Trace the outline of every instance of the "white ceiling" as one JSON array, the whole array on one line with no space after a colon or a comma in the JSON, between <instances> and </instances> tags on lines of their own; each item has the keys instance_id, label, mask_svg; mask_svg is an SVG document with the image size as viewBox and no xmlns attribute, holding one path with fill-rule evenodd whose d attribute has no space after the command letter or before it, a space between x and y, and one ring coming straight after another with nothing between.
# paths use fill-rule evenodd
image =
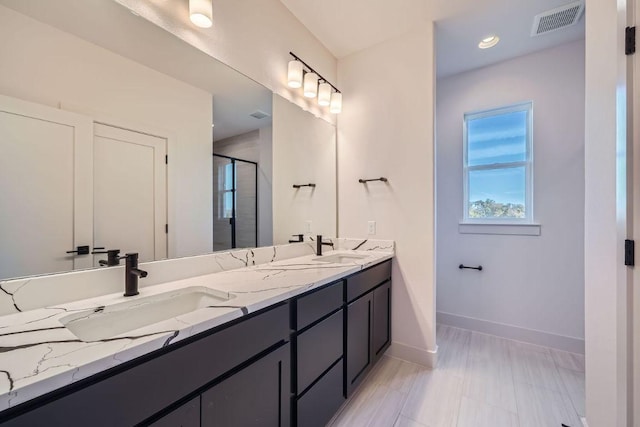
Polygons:
<instances>
[{"instance_id":1,"label":"white ceiling","mask_svg":"<svg viewBox=\"0 0 640 427\"><path fill-rule=\"evenodd\" d=\"M498 0L493 2L492 7L470 13L464 13L441 20L436 23L436 59L438 78L481 67L576 40L585 39L584 15L577 24L554 32L534 37L530 36L535 15L571 2L574 0ZM500 43L493 48L482 50L477 47L481 39L496 34L501 38Z\"/></svg>"},{"instance_id":2,"label":"white ceiling","mask_svg":"<svg viewBox=\"0 0 640 427\"><path fill-rule=\"evenodd\" d=\"M131 13L128 9L111 0L57 0L53 1L31 0L0 0L0 4L83 39L210 93L213 99L214 140L218 140L251 131L270 124L271 117L259 120L248 116L257 110L272 114L272 92L266 88L144 19Z\"/></svg>"},{"instance_id":3,"label":"white ceiling","mask_svg":"<svg viewBox=\"0 0 640 427\"><path fill-rule=\"evenodd\" d=\"M573 0L351 0L280 0L338 59L408 32L432 20L436 22L436 44L438 77L445 76L480 67L571 41L584 38L584 18L574 27L533 38L529 34L536 14L570 2ZM492 49L482 51L476 47L480 40L490 34L498 34L501 38L501 43Z\"/></svg>"}]
</instances>

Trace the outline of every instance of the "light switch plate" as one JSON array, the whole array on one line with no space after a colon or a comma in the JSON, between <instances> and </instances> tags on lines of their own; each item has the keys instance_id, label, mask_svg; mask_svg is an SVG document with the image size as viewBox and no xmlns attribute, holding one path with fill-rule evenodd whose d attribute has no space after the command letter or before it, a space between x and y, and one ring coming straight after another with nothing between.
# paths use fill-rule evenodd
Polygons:
<instances>
[{"instance_id":1,"label":"light switch plate","mask_svg":"<svg viewBox=\"0 0 640 427\"><path fill-rule=\"evenodd\" d=\"M368 224L368 234L371 235L375 235L376 233L376 221L369 221Z\"/></svg>"},{"instance_id":2,"label":"light switch plate","mask_svg":"<svg viewBox=\"0 0 640 427\"><path fill-rule=\"evenodd\" d=\"M312 231L312 222L311 220L307 220L306 222L305 220L305 233L311 233Z\"/></svg>"}]
</instances>

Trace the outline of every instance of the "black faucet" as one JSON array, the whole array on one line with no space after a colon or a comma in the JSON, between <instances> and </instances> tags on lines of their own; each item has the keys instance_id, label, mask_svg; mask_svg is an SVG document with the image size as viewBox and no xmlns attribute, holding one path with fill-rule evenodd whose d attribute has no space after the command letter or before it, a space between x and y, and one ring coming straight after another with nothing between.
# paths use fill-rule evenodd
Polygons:
<instances>
[{"instance_id":1,"label":"black faucet","mask_svg":"<svg viewBox=\"0 0 640 427\"><path fill-rule=\"evenodd\" d=\"M99 265L104 266L115 266L120 265L120 249L111 249L113 250L101 251L93 251L92 254L107 254L107 260L99 260Z\"/></svg>"},{"instance_id":2,"label":"black faucet","mask_svg":"<svg viewBox=\"0 0 640 427\"><path fill-rule=\"evenodd\" d=\"M304 235L302 234L292 235L298 239L296 240L289 240L289 243L299 243L304 241Z\"/></svg>"},{"instance_id":3,"label":"black faucet","mask_svg":"<svg viewBox=\"0 0 640 427\"><path fill-rule=\"evenodd\" d=\"M316 255L318 256L322 256L322 246L324 245L331 246L333 249L334 247L334 246L333 242L324 242L322 241L322 237L321 235L317 235L317 248Z\"/></svg>"},{"instance_id":4,"label":"black faucet","mask_svg":"<svg viewBox=\"0 0 640 427\"><path fill-rule=\"evenodd\" d=\"M142 278L147 277L148 273L138 268L138 261L139 253L128 253L123 257L121 257L126 259L125 266L125 291L124 295L125 297L138 295L138 278Z\"/></svg>"}]
</instances>

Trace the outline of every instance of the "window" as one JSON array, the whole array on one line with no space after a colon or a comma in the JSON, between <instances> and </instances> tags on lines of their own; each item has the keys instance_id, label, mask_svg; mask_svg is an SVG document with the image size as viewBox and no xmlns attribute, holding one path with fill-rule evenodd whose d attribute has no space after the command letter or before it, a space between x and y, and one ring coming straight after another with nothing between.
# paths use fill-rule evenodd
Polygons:
<instances>
[{"instance_id":1,"label":"window","mask_svg":"<svg viewBox=\"0 0 640 427\"><path fill-rule=\"evenodd\" d=\"M465 114L464 119L464 223L533 223L532 174L533 165L532 152L532 102L525 103L487 111Z\"/></svg>"},{"instance_id":2,"label":"window","mask_svg":"<svg viewBox=\"0 0 640 427\"><path fill-rule=\"evenodd\" d=\"M219 198L218 203L219 208L218 217L220 219L227 219L233 217L234 199L234 163L226 163L218 167L218 180L219 184L218 195Z\"/></svg>"}]
</instances>

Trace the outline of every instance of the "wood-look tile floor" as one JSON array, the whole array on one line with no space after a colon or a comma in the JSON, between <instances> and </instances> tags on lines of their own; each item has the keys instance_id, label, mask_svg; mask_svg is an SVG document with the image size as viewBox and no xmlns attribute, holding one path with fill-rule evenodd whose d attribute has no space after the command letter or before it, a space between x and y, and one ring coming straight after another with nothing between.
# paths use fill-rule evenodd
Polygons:
<instances>
[{"instance_id":1,"label":"wood-look tile floor","mask_svg":"<svg viewBox=\"0 0 640 427\"><path fill-rule=\"evenodd\" d=\"M434 370L386 356L378 363L358 389L328 425L332 427L514 427L560 427L564 424L573 427L582 427L581 417L584 417L585 369L583 356L441 325L437 329L439 356L438 368Z\"/></svg>"}]
</instances>

